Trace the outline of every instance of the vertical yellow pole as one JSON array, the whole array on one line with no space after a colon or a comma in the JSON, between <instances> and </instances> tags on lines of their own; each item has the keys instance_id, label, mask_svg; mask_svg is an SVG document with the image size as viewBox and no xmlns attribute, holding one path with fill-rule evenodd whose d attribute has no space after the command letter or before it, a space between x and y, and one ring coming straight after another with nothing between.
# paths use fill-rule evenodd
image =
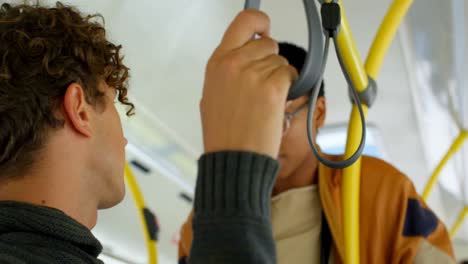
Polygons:
<instances>
[{"instance_id":1,"label":"vertical yellow pole","mask_svg":"<svg viewBox=\"0 0 468 264\"><path fill-rule=\"evenodd\" d=\"M343 171L343 188L342 193L343 215L345 250L345 263L350 264L356 264L360 263L359 216L360 177L361 165L361 159L358 159L354 164ZM344 64L350 75L350 78L358 92L364 91L368 85L368 78L359 54L356 47L343 6L340 0L340 4L342 12L342 20L340 32L337 38L337 42L338 48L342 54ZM359 112L357 106L353 104L348 130L348 136L345 154L345 158L349 158L355 152L359 145L362 134L361 122ZM363 105L364 114L367 116L367 106Z\"/></svg>"},{"instance_id":2,"label":"vertical yellow pole","mask_svg":"<svg viewBox=\"0 0 468 264\"><path fill-rule=\"evenodd\" d=\"M359 236L360 232L359 217L360 208L359 210L361 163L361 157L351 166L343 169L343 179L342 202L343 206L345 250L345 263L349 263L356 264L360 263L360 243ZM353 106L348 131L348 138L346 147L345 158L348 158L355 152L359 145L362 133L361 120L358 109L354 104ZM366 105L362 105L365 117L367 116L368 109Z\"/></svg>"},{"instance_id":3,"label":"vertical yellow pole","mask_svg":"<svg viewBox=\"0 0 468 264\"><path fill-rule=\"evenodd\" d=\"M341 30L337 40L338 47L342 54L345 66L349 72L351 80L358 92L364 91L368 86L368 76L376 79L386 53L403 18L407 12L413 0L395 0L383 22L372 47L365 68L362 63L349 27L349 24L340 0L340 5L342 9L342 19ZM357 162L343 171L343 192L342 196L344 209L343 217L344 227L345 251L345 263L350 264L356 264L360 262L359 231L359 205L360 183L361 158ZM359 144L362 133L358 108L354 105L351 113L350 122L348 130L348 138L346 147L345 158L349 158L355 151ZM368 107L363 105L365 117L367 117Z\"/></svg>"},{"instance_id":4,"label":"vertical yellow pole","mask_svg":"<svg viewBox=\"0 0 468 264\"><path fill-rule=\"evenodd\" d=\"M147 249L148 257L148 264L158 264L157 257L157 252L156 241L151 240L150 235L148 232L146 220L144 214L144 209L146 208L143 196L135 177L128 163L127 163L125 167L125 179L130 190L133 196L135 204L137 208L139 217L142 227Z\"/></svg>"}]
</instances>

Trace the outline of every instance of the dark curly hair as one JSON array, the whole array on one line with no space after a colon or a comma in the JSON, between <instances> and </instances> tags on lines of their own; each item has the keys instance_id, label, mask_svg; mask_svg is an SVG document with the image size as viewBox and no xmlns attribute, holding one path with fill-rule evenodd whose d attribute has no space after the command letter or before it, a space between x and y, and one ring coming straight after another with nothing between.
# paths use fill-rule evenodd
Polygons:
<instances>
[{"instance_id":1,"label":"dark curly hair","mask_svg":"<svg viewBox=\"0 0 468 264\"><path fill-rule=\"evenodd\" d=\"M18 5L2 4L0 10L0 174L0 178L23 175L32 165L47 139L47 130L63 127L64 121L57 118L53 113L61 106L67 87L73 83L79 83L84 89L87 102L95 106L104 103L104 93L99 90L99 83L104 81L108 86L117 90L118 100L128 107L127 115L133 114L134 106L127 98L127 83L129 69L122 63L121 45L116 45L107 40L102 15L83 15L76 9L58 2L51 8L37 5Z\"/></svg>"}]
</instances>

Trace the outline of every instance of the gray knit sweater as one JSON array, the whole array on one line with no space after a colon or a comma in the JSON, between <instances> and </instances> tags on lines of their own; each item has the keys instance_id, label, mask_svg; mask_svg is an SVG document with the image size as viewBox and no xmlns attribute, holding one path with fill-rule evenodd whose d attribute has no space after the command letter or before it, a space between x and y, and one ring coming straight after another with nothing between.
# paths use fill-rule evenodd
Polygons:
<instances>
[{"instance_id":1,"label":"gray knit sweater","mask_svg":"<svg viewBox=\"0 0 468 264\"><path fill-rule=\"evenodd\" d=\"M270 197L275 178L279 167L278 162L268 157L252 153L238 152L220 152L202 156L200 160L195 199L195 213L193 223L193 242L189 260L182 260L191 264L248 264L252 263L271 264L276 263L275 250L270 221ZM87 228L58 210L50 208L3 200L0 204L0 263L32 263L37 264L74 263L103 263L97 258L103 247Z\"/></svg>"},{"instance_id":2,"label":"gray knit sweater","mask_svg":"<svg viewBox=\"0 0 468 264\"><path fill-rule=\"evenodd\" d=\"M16 264L31 263L38 264L73 263L104 263L97 258L103 247L87 228L58 210L50 208L31 205L17 202L4 201L0 203L0 263L12 263Z\"/></svg>"}]
</instances>

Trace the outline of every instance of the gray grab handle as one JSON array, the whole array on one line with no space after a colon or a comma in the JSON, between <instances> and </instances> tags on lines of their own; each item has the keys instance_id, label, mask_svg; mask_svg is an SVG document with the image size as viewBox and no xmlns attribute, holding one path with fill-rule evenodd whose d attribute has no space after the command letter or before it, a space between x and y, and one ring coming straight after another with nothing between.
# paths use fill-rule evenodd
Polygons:
<instances>
[{"instance_id":1,"label":"gray grab handle","mask_svg":"<svg viewBox=\"0 0 468 264\"><path fill-rule=\"evenodd\" d=\"M244 9L246 10L247 9L256 9L258 10L260 8L260 4L261 0L247 0L245 1L245 5Z\"/></svg>"},{"instance_id":2,"label":"gray grab handle","mask_svg":"<svg viewBox=\"0 0 468 264\"><path fill-rule=\"evenodd\" d=\"M318 10L316 5L315 0L303 0L307 19L308 31L308 53L299 77L291 87L288 96L288 100L292 100L304 95L310 94L312 90L320 80L320 73L323 56L323 30ZM246 0L244 9L260 9L261 0Z\"/></svg>"}]
</instances>

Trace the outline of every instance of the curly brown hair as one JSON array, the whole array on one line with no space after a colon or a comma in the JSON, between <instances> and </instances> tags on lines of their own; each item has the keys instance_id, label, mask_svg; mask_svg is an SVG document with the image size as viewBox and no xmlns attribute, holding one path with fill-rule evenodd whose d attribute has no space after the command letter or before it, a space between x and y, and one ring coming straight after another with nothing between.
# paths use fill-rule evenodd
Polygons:
<instances>
[{"instance_id":1,"label":"curly brown hair","mask_svg":"<svg viewBox=\"0 0 468 264\"><path fill-rule=\"evenodd\" d=\"M105 81L108 86L117 90L118 100L128 107L127 115L133 114L134 106L127 97L129 70L123 63L120 46L107 41L102 15L83 15L76 9L58 2L51 8L37 5L18 5L2 4L0 10L0 174L0 178L23 175L30 168L46 141L48 129L63 127L64 121L57 118L54 113L62 103L67 87L73 83L79 83L84 89L87 102L95 106L104 103L104 93L98 89L100 82Z\"/></svg>"}]
</instances>

